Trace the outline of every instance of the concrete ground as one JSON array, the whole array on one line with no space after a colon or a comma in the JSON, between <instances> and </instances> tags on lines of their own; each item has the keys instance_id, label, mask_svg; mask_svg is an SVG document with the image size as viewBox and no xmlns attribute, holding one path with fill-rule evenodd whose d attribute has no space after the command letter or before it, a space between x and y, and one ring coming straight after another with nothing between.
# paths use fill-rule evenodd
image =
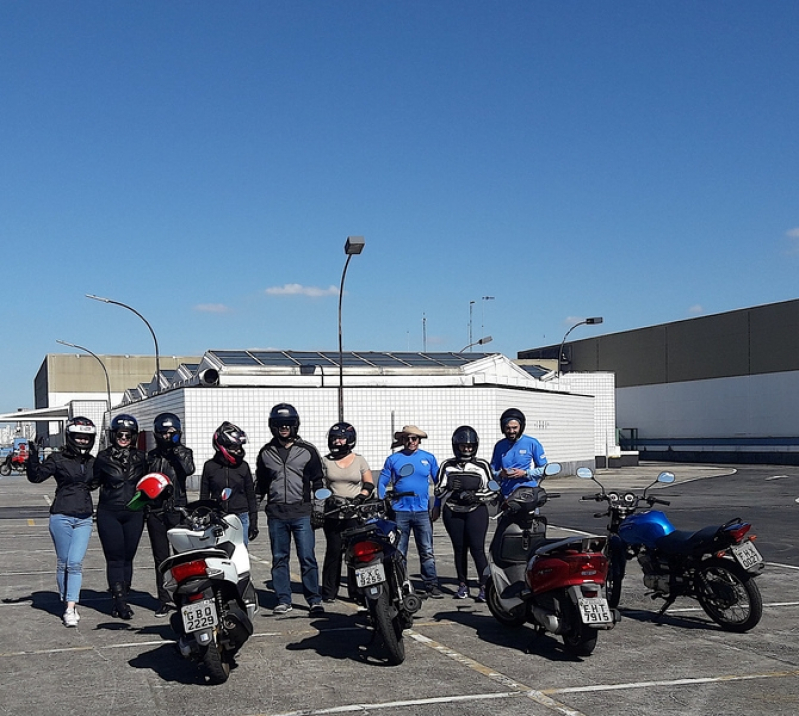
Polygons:
<instances>
[{"instance_id":1,"label":"concrete ground","mask_svg":"<svg viewBox=\"0 0 799 716\"><path fill-rule=\"evenodd\" d=\"M86 557L80 626L74 630L62 627L54 577L55 557L47 526L47 510L53 484L31 485L19 476L0 479L0 714L57 715L106 714L288 716L347 713L456 716L570 714L574 716L725 714L733 713L794 715L799 712L799 640L797 634L799 571L787 565L769 565L758 581L765 604L763 621L749 634L729 634L714 626L693 601L678 602L659 625L651 621L653 607L632 564L621 604L625 618L614 630L601 633L594 655L581 659L566 655L558 638L538 635L528 626L508 630L497 623L484 604L451 598L456 588L450 543L439 520L435 528L436 559L447 598L425 602L412 630L406 631L407 659L400 667L385 666L365 617L346 601L339 601L323 616L310 618L300 593L295 593L295 610L285 617L272 617L273 595L265 586L269 576L269 547L265 529L252 545L253 571L262 605L253 636L240 653L239 664L225 685L207 686L197 668L177 655L166 620L155 618L153 566L145 534L136 562L133 621L125 622L110 617L110 599L105 590L104 560L95 534ZM598 472L606 487L646 485L664 468L673 471L681 481L728 472L729 468L653 464ZM562 501L591 490L585 481L569 477L553 479L550 488L563 492ZM418 561L412 548L409 568L418 574ZM323 544L316 549L321 561Z\"/></svg>"}]
</instances>

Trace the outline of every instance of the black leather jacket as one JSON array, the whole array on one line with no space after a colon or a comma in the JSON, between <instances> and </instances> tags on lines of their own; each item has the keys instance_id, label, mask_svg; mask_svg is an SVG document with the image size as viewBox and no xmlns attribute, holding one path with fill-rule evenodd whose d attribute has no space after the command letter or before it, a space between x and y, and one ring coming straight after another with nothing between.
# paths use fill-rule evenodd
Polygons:
<instances>
[{"instance_id":1,"label":"black leather jacket","mask_svg":"<svg viewBox=\"0 0 799 716\"><path fill-rule=\"evenodd\" d=\"M257 527L258 519L258 501L255 494L254 483L249 464L244 460L237 467L229 463L218 452L214 457L206 462L203 468L200 486L200 500L211 499L218 500L224 488L231 488L232 493L228 501L223 503L223 510L227 513L249 513L250 526Z\"/></svg>"},{"instance_id":2,"label":"black leather jacket","mask_svg":"<svg viewBox=\"0 0 799 716\"><path fill-rule=\"evenodd\" d=\"M94 466L94 484L100 487L98 509L112 509L117 510L124 509L135 494L138 481L148 472L147 456L144 452L135 448L123 449L112 446L100 452L97 457Z\"/></svg>"},{"instance_id":3,"label":"black leather jacket","mask_svg":"<svg viewBox=\"0 0 799 716\"><path fill-rule=\"evenodd\" d=\"M173 494L169 501L176 506L187 506L186 487L187 477L195 472L195 467L192 450L179 443L173 447L166 449L156 448L150 451L147 455L149 471L165 474L171 480L173 487ZM150 511L158 511L164 509L164 500L160 500L150 506Z\"/></svg>"},{"instance_id":4,"label":"black leather jacket","mask_svg":"<svg viewBox=\"0 0 799 716\"><path fill-rule=\"evenodd\" d=\"M93 487L93 466L96 458L88 454L78 455L67 450L50 454L43 463L38 461L38 454L34 457L32 452L26 467L27 480L33 483L41 483L51 477L55 478L57 485L54 500L50 509L50 514L60 514L76 517L89 517L94 510L90 491Z\"/></svg>"}]
</instances>

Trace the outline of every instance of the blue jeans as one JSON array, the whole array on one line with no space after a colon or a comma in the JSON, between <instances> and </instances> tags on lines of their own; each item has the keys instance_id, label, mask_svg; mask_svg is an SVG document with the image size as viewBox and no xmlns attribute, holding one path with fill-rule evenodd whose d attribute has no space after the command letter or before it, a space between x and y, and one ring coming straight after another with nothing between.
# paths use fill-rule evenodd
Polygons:
<instances>
[{"instance_id":1,"label":"blue jeans","mask_svg":"<svg viewBox=\"0 0 799 716\"><path fill-rule=\"evenodd\" d=\"M301 570L303 593L308 604L315 604L321 601L318 566L315 555L315 536L310 521L310 516L290 519L267 518L272 555L272 567L271 571L274 590L280 604L291 604L291 589L289 564L291 541L293 535Z\"/></svg>"},{"instance_id":2,"label":"blue jeans","mask_svg":"<svg viewBox=\"0 0 799 716\"><path fill-rule=\"evenodd\" d=\"M92 517L76 517L60 514L51 514L49 521L49 530L55 546L57 559L57 583L61 599L65 602L78 602L82 581L82 562L87 550L92 530Z\"/></svg>"},{"instance_id":3,"label":"blue jeans","mask_svg":"<svg viewBox=\"0 0 799 716\"><path fill-rule=\"evenodd\" d=\"M427 588L438 585L433 548L433 531L429 511L396 511L396 521L401 532L398 547L399 551L407 558L407 553L411 531L413 531L414 539L420 560L422 580Z\"/></svg>"},{"instance_id":4,"label":"blue jeans","mask_svg":"<svg viewBox=\"0 0 799 716\"><path fill-rule=\"evenodd\" d=\"M241 521L242 525L243 537L244 545L248 547L249 541L248 535L250 522L249 513L236 513Z\"/></svg>"}]
</instances>

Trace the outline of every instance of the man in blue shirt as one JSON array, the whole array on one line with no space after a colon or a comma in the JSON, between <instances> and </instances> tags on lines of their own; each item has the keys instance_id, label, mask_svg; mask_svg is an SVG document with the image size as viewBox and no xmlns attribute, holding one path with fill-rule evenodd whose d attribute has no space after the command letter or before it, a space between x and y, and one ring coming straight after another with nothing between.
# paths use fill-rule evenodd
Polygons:
<instances>
[{"instance_id":1,"label":"man in blue shirt","mask_svg":"<svg viewBox=\"0 0 799 716\"><path fill-rule=\"evenodd\" d=\"M538 479L543 473L543 469L547 462L543 447L538 440L523 434L526 424L526 419L523 413L515 408L509 408L500 416L500 425L505 438L496 443L491 460L491 466L494 476L500 483L502 493L505 498L520 484L531 481L537 484Z\"/></svg>"},{"instance_id":2,"label":"man in blue shirt","mask_svg":"<svg viewBox=\"0 0 799 716\"><path fill-rule=\"evenodd\" d=\"M433 547L433 534L429 508L429 486L431 481L435 484L438 472L438 465L434 456L430 453L420 449L420 441L428 435L416 426L408 425L395 434L394 448L402 445L403 449L389 456L386 460L378 480L378 498L384 498L389 485L393 485L394 492L413 492L412 496L402 497L392 502L400 532L399 550L406 558L411 530L413 531L415 543L420 557L422 578L429 597L444 598L438 584Z\"/></svg>"}]
</instances>

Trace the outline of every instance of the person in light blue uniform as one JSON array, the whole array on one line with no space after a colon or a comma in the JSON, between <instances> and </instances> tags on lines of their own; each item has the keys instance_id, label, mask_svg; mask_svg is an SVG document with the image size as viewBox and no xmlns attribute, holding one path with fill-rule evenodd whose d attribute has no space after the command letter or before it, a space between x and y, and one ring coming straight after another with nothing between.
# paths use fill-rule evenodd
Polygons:
<instances>
[{"instance_id":1,"label":"person in light blue uniform","mask_svg":"<svg viewBox=\"0 0 799 716\"><path fill-rule=\"evenodd\" d=\"M399 550L406 558L411 530L420 558L422 578L429 597L443 598L438 582L433 547L433 535L429 504L429 484L437 482L438 466L435 456L419 448L421 439L427 438L427 434L416 426L408 425L395 434L395 442L392 447L404 446L402 450L391 455L386 459L378 481L378 497L383 499L390 484L395 492L414 492L412 496L402 497L392 502L400 532Z\"/></svg>"},{"instance_id":2,"label":"person in light blue uniform","mask_svg":"<svg viewBox=\"0 0 799 716\"><path fill-rule=\"evenodd\" d=\"M500 418L500 426L505 438L496 443L491 460L491 466L494 476L500 483L502 495L506 497L521 484L528 483L537 485L547 461L543 447L537 439L524 434L526 419L523 413L515 408L509 408L503 412Z\"/></svg>"}]
</instances>

